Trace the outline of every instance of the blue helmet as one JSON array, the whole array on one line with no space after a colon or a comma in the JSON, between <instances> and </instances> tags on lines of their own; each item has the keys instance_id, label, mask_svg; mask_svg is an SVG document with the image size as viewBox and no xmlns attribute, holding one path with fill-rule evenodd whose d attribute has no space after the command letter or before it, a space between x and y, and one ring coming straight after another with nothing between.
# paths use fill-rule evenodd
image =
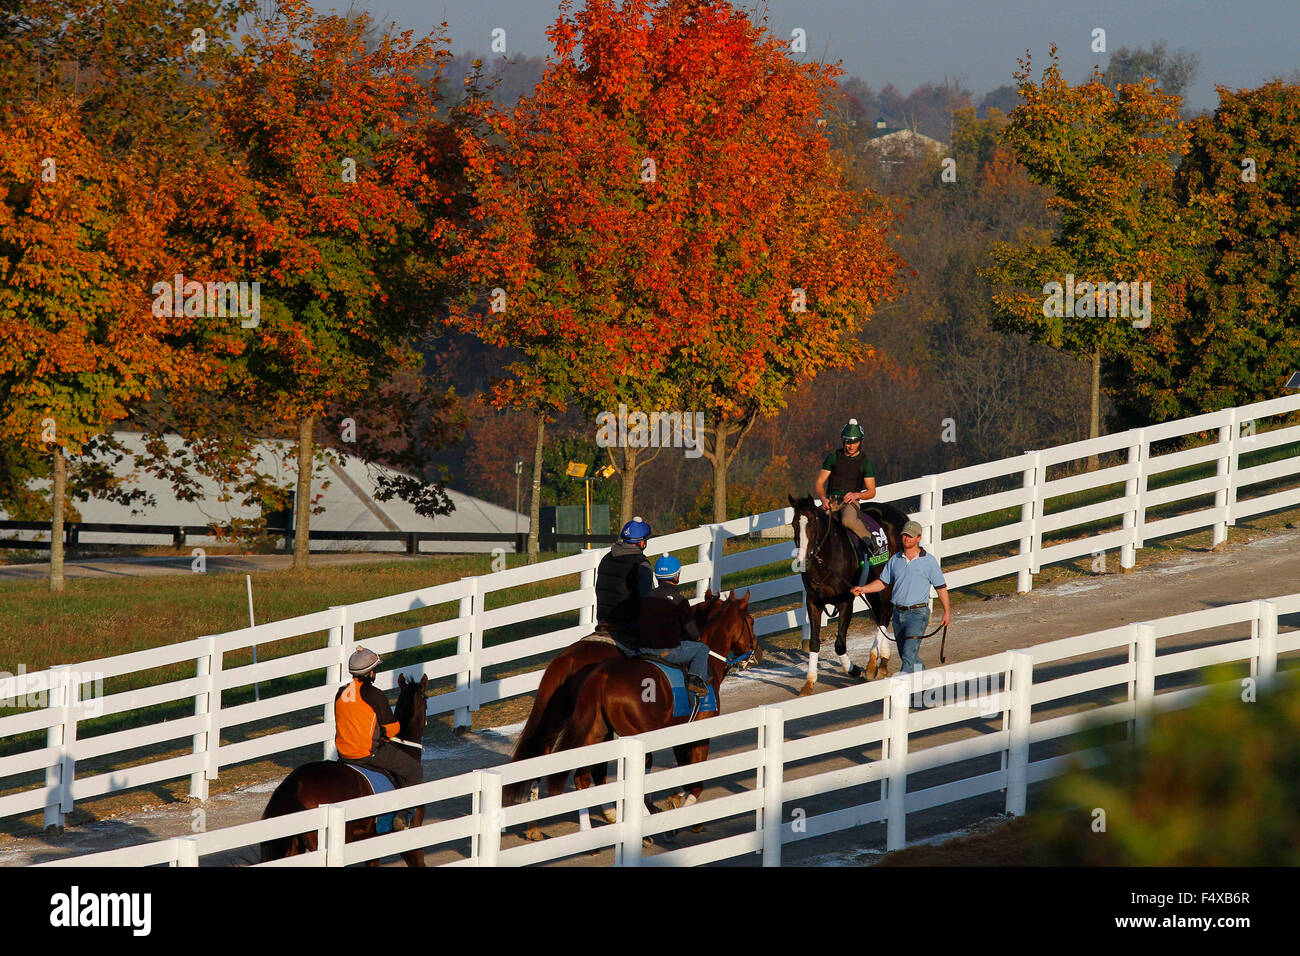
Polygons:
<instances>
[{"instance_id":1,"label":"blue helmet","mask_svg":"<svg viewBox=\"0 0 1300 956\"><path fill-rule=\"evenodd\" d=\"M653 569L655 578L671 579L679 575L681 568L681 564L680 560L670 554L664 553L656 562Z\"/></svg>"},{"instance_id":2,"label":"blue helmet","mask_svg":"<svg viewBox=\"0 0 1300 956\"><path fill-rule=\"evenodd\" d=\"M620 540L629 543L638 543L647 539L651 534L651 527L639 515L624 525L620 533Z\"/></svg>"}]
</instances>

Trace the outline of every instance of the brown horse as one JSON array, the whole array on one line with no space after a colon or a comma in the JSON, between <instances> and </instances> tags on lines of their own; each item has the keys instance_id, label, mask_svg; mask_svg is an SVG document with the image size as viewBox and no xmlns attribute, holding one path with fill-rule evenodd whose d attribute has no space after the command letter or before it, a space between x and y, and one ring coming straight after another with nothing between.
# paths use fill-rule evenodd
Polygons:
<instances>
[{"instance_id":1,"label":"brown horse","mask_svg":"<svg viewBox=\"0 0 1300 956\"><path fill-rule=\"evenodd\" d=\"M318 761L296 768L275 790L262 816L263 820L329 804L370 795L369 785L360 774L338 761ZM399 696L393 713L400 727L399 736L403 743L397 745L414 752L418 761L427 716L425 703L428 679L425 675L418 684L399 674ZM317 831L267 841L261 845L262 862L313 851L317 848ZM354 819L348 823L345 841L351 842L376 835L376 817ZM417 848L401 853L408 866L425 867L424 848ZM426 808L422 805L415 809L410 826L422 825ZM379 860L369 860L367 866L378 866Z\"/></svg>"},{"instance_id":2,"label":"brown horse","mask_svg":"<svg viewBox=\"0 0 1300 956\"><path fill-rule=\"evenodd\" d=\"M628 736L687 722L688 716L674 717L672 689L662 671L647 660L619 657L596 666L583 684L573 713L554 749L565 750L594 744L620 736ZM755 636L748 592L743 599L734 597L715 603L700 631L702 640L710 649L710 679L721 711L720 685L729 671L737 666L744 668L761 661L761 650ZM708 740L673 747L679 767L707 759ZM702 782L694 783L685 797L676 795L667 802L670 808L695 802L702 790ZM548 793L552 795L562 792L568 772L547 777ZM581 790L592 785L592 767L575 772L575 786ZM651 681L656 692L645 697Z\"/></svg>"},{"instance_id":3,"label":"brown horse","mask_svg":"<svg viewBox=\"0 0 1300 956\"><path fill-rule=\"evenodd\" d=\"M569 646L548 664L538 688L533 707L516 743L510 762L529 759L552 752L575 706L579 692L590 673L602 662L623 657L613 643L583 639ZM708 615L721 599L708 588L704 600L693 608L698 626L703 626ZM508 806L518 803L531 781L520 781L503 788L503 804ZM605 769L603 765L596 773L598 784L604 782Z\"/></svg>"}]
</instances>

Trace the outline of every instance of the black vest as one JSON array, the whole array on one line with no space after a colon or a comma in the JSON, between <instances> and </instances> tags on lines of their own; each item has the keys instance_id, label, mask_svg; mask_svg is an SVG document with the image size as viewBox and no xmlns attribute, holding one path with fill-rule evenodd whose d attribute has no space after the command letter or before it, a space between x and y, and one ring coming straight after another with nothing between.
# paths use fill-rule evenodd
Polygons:
<instances>
[{"instance_id":1,"label":"black vest","mask_svg":"<svg viewBox=\"0 0 1300 956\"><path fill-rule=\"evenodd\" d=\"M639 619L639 600L638 578L640 566L649 565L641 548L621 543L615 543L609 554L599 562L594 584L597 600L597 622L634 630Z\"/></svg>"},{"instance_id":2,"label":"black vest","mask_svg":"<svg viewBox=\"0 0 1300 956\"><path fill-rule=\"evenodd\" d=\"M849 458L842 450L836 451L836 459L835 466L831 469L827 482L827 494L833 496L841 496L849 492L859 492L863 490L864 483L862 469L865 460L862 453L853 458Z\"/></svg>"}]
</instances>

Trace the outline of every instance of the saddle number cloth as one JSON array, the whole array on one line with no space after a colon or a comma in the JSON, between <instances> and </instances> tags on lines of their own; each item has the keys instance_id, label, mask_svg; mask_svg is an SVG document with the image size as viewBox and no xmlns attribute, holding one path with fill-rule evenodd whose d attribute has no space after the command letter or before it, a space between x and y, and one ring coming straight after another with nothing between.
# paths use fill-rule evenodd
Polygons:
<instances>
[{"instance_id":1,"label":"saddle number cloth","mask_svg":"<svg viewBox=\"0 0 1300 956\"><path fill-rule=\"evenodd\" d=\"M344 764L362 775L368 782L373 793L378 794L390 792L396 789L395 783L387 774L367 768L360 767L349 763ZM376 818L376 835L382 835L392 832L393 827L394 811Z\"/></svg>"},{"instance_id":2,"label":"saddle number cloth","mask_svg":"<svg viewBox=\"0 0 1300 956\"><path fill-rule=\"evenodd\" d=\"M678 668L652 659L645 658L664 673L672 688L673 698L673 717L681 717L688 716L692 713L694 697L686 688L684 672ZM718 708L716 694L711 684L707 694L702 700L698 712L703 713L716 712Z\"/></svg>"}]
</instances>

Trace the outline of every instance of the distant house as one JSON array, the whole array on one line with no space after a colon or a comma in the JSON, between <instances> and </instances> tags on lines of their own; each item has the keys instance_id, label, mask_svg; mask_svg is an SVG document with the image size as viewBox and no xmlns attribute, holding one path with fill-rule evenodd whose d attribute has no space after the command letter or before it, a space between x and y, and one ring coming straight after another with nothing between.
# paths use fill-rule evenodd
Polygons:
<instances>
[{"instance_id":1,"label":"distant house","mask_svg":"<svg viewBox=\"0 0 1300 956\"><path fill-rule=\"evenodd\" d=\"M877 121L871 137L864 147L864 151L876 154L882 163L899 162L921 158L928 154L938 157L945 155L948 147L939 141L909 129L890 129L883 119Z\"/></svg>"},{"instance_id":2,"label":"distant house","mask_svg":"<svg viewBox=\"0 0 1300 956\"><path fill-rule=\"evenodd\" d=\"M448 488L453 513L432 519L420 516L411 505L397 497L383 502L375 498L376 478L380 473L395 474L394 470L350 456L342 465L320 459L312 493L324 495L318 503L325 511L310 518L313 531L410 531L486 534L527 533L529 517ZM178 501L169 482L140 473L128 487L138 487L152 494L156 504L135 515L130 506L93 499L76 504L84 522L199 526L260 517L257 509L221 499L221 488L212 480L198 479L202 496L194 501ZM259 469L284 488L296 484L296 457L285 441L266 440L258 444ZM405 544L397 541L312 541L312 551L403 551ZM421 552L490 552L495 546L514 551L511 541L449 541L421 543ZM81 531L78 540L83 544L106 542L147 545L167 543L157 535ZM143 451L142 434L117 431L113 436L132 453ZM215 537L186 536L186 547L200 547L217 543ZM15 536L28 540L49 539L34 532L7 532L0 537ZM115 467L120 475L129 475L131 464L129 456ZM169 451L182 449L180 438L168 436ZM34 488L48 487L48 481L32 483ZM9 517L0 508L0 521Z\"/></svg>"}]
</instances>

